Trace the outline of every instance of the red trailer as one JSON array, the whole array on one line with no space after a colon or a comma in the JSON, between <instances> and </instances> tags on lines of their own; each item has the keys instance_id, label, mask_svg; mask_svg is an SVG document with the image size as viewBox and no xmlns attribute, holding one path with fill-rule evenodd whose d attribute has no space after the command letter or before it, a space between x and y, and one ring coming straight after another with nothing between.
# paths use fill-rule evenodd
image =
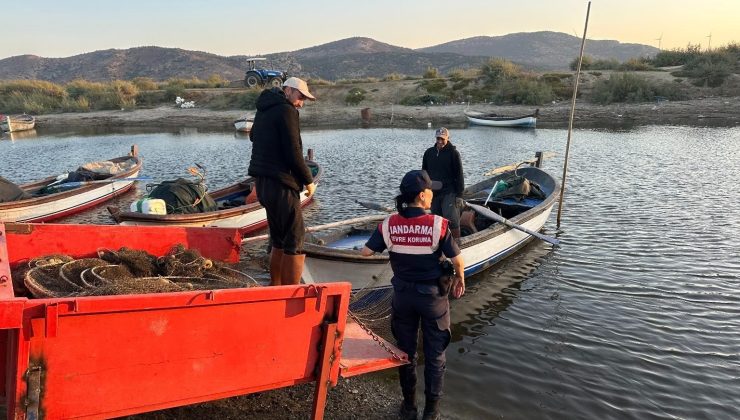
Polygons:
<instances>
[{"instance_id":1,"label":"red trailer","mask_svg":"<svg viewBox=\"0 0 740 420\"><path fill-rule=\"evenodd\" d=\"M31 299L15 297L10 269L35 257L55 253L81 257L93 256L100 248L115 249L124 246L163 256L175 243L199 250L207 258L236 263L241 239L237 229L162 227L144 227L0 223L0 362L0 395L9 419L108 418L184 405L316 381L312 418L322 418L328 388L337 384L339 374L350 376L401 365L405 361L396 350L347 319L350 283L325 283L321 285L266 287L171 293L49 299Z\"/></svg>"}]
</instances>

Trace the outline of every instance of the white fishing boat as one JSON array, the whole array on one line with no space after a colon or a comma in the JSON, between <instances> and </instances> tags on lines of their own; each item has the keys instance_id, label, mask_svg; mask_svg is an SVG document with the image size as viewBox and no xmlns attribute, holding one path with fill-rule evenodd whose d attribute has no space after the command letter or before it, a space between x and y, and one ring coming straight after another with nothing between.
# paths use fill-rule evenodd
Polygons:
<instances>
[{"instance_id":1,"label":"white fishing boat","mask_svg":"<svg viewBox=\"0 0 740 420\"><path fill-rule=\"evenodd\" d=\"M133 146L130 155L120 157L100 162L93 162L86 164L81 167L101 174L106 179L84 182L69 182L63 177L53 176L34 182L17 186L19 194L18 199L11 201L0 202L0 222L37 222L53 220L82 211L111 199L126 192L134 186L135 179L138 175L142 165L136 146ZM107 174L102 173L107 170Z\"/></svg>"},{"instance_id":2,"label":"white fishing boat","mask_svg":"<svg viewBox=\"0 0 740 420\"><path fill-rule=\"evenodd\" d=\"M304 251L306 256L302 280L307 283L315 283L337 281L350 281L353 286L353 291L376 292L389 292L392 273L387 252L363 258L358 251L385 217L380 215L375 220L344 226L340 229L317 230L307 236ZM464 192L464 198L469 204L481 205L521 227L536 233L544 226L559 195L558 182L546 172L536 167L516 169L517 174L538 185L545 198L524 197L520 200L511 198L499 199L487 199L488 194L498 181L502 181L511 176L511 172L499 174L467 188ZM458 244L465 262L465 277L481 272L519 249L533 239L532 235L482 216L473 210L465 209L461 218L462 236Z\"/></svg>"},{"instance_id":3,"label":"white fishing boat","mask_svg":"<svg viewBox=\"0 0 740 420\"><path fill-rule=\"evenodd\" d=\"M504 116L493 113L486 113L475 111L465 111L465 115L471 124L496 127L507 127L530 128L535 128L538 115L540 114L538 109L532 114L513 117Z\"/></svg>"},{"instance_id":4,"label":"white fishing boat","mask_svg":"<svg viewBox=\"0 0 740 420\"><path fill-rule=\"evenodd\" d=\"M251 118L247 116L243 117L234 121L234 126L237 132L249 133L251 130L253 123L253 118Z\"/></svg>"},{"instance_id":5,"label":"white fishing boat","mask_svg":"<svg viewBox=\"0 0 740 420\"><path fill-rule=\"evenodd\" d=\"M242 235L264 227L268 224L265 208L257 201L255 179L248 176L245 180L221 189L208 193L218 206L218 210L184 214L150 214L122 210L117 207L108 207L108 211L117 223L123 225L148 226L174 226L238 228ZM306 162L314 177L314 182L318 183L323 172L321 166L316 162L307 160ZM314 196L307 196L305 190L300 194L301 206L307 206L312 200Z\"/></svg>"},{"instance_id":6,"label":"white fishing boat","mask_svg":"<svg viewBox=\"0 0 740 420\"><path fill-rule=\"evenodd\" d=\"M7 132L15 132L29 130L33 129L35 126L35 119L32 115L22 114L24 115L8 116L10 115L0 118L0 130Z\"/></svg>"}]
</instances>

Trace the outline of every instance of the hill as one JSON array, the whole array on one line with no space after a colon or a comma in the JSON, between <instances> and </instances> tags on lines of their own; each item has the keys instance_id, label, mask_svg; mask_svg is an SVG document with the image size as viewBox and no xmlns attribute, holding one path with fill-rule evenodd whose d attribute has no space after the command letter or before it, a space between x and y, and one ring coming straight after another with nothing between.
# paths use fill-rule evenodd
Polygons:
<instances>
[{"instance_id":1,"label":"hill","mask_svg":"<svg viewBox=\"0 0 740 420\"><path fill-rule=\"evenodd\" d=\"M477 67L491 56L501 57L532 69L565 69L578 52L580 39L569 35L552 32L537 32L512 34L500 37L478 37L454 41L417 50L400 47L361 37L349 38L295 51L266 54L272 66L306 78L320 78L332 80L344 78L382 77L391 73L418 75L431 66L445 73L456 68ZM81 78L92 81L129 80L138 77L148 77L160 81L172 78L196 77L204 80L215 73L229 80L242 80L245 68L245 56L221 56L204 52L151 46L121 50L109 49L62 58L47 58L30 55L16 56L0 60L0 80L19 79L36 79L62 83ZM656 53L657 49L648 46L635 44L622 44L616 41L588 41L587 53L596 58L613 58L619 60Z\"/></svg>"},{"instance_id":2,"label":"hill","mask_svg":"<svg viewBox=\"0 0 740 420\"><path fill-rule=\"evenodd\" d=\"M565 69L574 58L578 56L580 49L581 39L564 33L544 31L529 33L517 33L494 37L482 36L459 40L420 49L418 51L430 53L449 53L473 56L501 57L520 64L526 67L538 69ZM613 40L586 40L584 54L589 55L597 59L614 59L623 61L636 57L651 56L660 51L656 48L640 44L623 43Z\"/></svg>"}]
</instances>

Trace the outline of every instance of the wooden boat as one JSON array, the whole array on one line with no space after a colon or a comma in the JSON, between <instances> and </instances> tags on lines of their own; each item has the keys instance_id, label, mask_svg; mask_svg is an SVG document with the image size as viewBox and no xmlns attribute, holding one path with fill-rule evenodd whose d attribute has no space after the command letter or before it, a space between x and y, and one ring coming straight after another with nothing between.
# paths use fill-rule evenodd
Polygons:
<instances>
[{"instance_id":1,"label":"wooden boat","mask_svg":"<svg viewBox=\"0 0 740 420\"><path fill-rule=\"evenodd\" d=\"M535 128L539 110L537 109L533 114L515 117L508 117L490 113L486 113L475 111L465 111L465 114L471 124L481 125L485 126L504 127Z\"/></svg>"},{"instance_id":2,"label":"wooden boat","mask_svg":"<svg viewBox=\"0 0 740 420\"><path fill-rule=\"evenodd\" d=\"M224 188L215 191L209 194L219 206L218 210L209 212L185 214L171 214L163 215L147 214L121 210L116 207L108 207L109 212L116 222L123 225L151 225L174 226L237 228L244 234L258 229L267 225L266 212L257 200L255 184L255 179L248 176L245 180ZM323 171L320 165L313 161L306 161L314 176L315 182L319 181ZM311 202L313 197L307 197L305 190L301 194L301 205L305 206Z\"/></svg>"},{"instance_id":3,"label":"wooden boat","mask_svg":"<svg viewBox=\"0 0 740 420\"><path fill-rule=\"evenodd\" d=\"M118 166L122 171L111 176L105 180L88 183L81 182L76 184L83 184L73 188L60 188L60 192L42 193L44 188L57 183L59 177L53 176L37 181L18 186L26 193L32 197L15 201L0 203L0 222L7 222L19 221L28 222L48 221L77 213L111 199L126 192L133 187L135 180L126 180L138 176L142 165L137 146L132 146L131 154L109 160L110 164ZM65 184L57 184L61 187Z\"/></svg>"},{"instance_id":4,"label":"wooden boat","mask_svg":"<svg viewBox=\"0 0 740 420\"><path fill-rule=\"evenodd\" d=\"M241 132L249 133L251 130L253 123L253 119L246 116L242 118L234 121L234 124L236 131Z\"/></svg>"},{"instance_id":5,"label":"wooden boat","mask_svg":"<svg viewBox=\"0 0 740 420\"><path fill-rule=\"evenodd\" d=\"M354 292L389 292L392 273L387 252L366 258L359 255L358 251L365 243L378 225L386 216L381 215L375 220L345 227L336 230L316 231L307 236L304 248L306 256L303 274L303 282L310 283L345 280L352 283ZM459 244L465 263L465 277L481 272L519 249L534 238L530 235L477 215L471 210L465 210L461 219L462 236ZM537 183L545 194L545 199L524 198L521 202L511 199L489 201L485 206L517 224L536 232L540 230L546 222L559 195L558 182L546 172L536 167L518 168L517 174ZM494 176L467 188L463 193L467 202L483 205L490 191L497 181L510 176L511 171Z\"/></svg>"},{"instance_id":6,"label":"wooden boat","mask_svg":"<svg viewBox=\"0 0 740 420\"><path fill-rule=\"evenodd\" d=\"M35 126L35 118L30 115L25 114L21 115L11 116L6 116L0 120L0 130L7 132L13 132L29 130L33 129Z\"/></svg>"}]
</instances>

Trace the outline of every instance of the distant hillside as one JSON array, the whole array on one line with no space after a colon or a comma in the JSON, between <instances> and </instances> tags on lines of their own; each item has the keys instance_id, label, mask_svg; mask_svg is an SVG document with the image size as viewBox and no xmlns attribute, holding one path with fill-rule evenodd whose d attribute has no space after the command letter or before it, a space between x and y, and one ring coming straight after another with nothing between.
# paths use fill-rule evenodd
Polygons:
<instances>
[{"instance_id":1,"label":"distant hillside","mask_svg":"<svg viewBox=\"0 0 740 420\"><path fill-rule=\"evenodd\" d=\"M564 33L544 31L529 33L517 33L494 37L483 36L463 39L417 50L429 53L451 53L469 56L490 56L501 57L531 68L548 69L561 69L568 68L569 63L579 54L581 39ZM593 40L587 39L584 53L598 59L613 59L624 61L631 58L655 55L659 52L657 48L642 44L622 43L612 40Z\"/></svg>"},{"instance_id":2,"label":"distant hillside","mask_svg":"<svg viewBox=\"0 0 740 420\"><path fill-rule=\"evenodd\" d=\"M391 45L368 38L356 37L290 52L267 54L271 66L308 78L315 77L333 80L344 78L381 77L391 73L419 75L428 67L437 67L443 74L454 68L477 67L489 57L493 56L505 58L523 66L536 69L566 69L569 63L578 53L581 40L570 35L552 32L510 34L499 37L476 37L416 50ZM175 77L185 78L196 77L205 79L215 73L229 80L242 80L245 69L245 56L226 57L204 52L149 46L123 50L109 49L63 58L46 58L29 55L17 56L0 60L0 80L17 79L38 79L62 83L80 78L92 81L106 81L116 79L130 80L136 77L149 77L160 81ZM587 41L586 53L596 58L613 58L621 61L634 57L655 54L658 50L652 47L638 44L622 44L616 41Z\"/></svg>"}]
</instances>

